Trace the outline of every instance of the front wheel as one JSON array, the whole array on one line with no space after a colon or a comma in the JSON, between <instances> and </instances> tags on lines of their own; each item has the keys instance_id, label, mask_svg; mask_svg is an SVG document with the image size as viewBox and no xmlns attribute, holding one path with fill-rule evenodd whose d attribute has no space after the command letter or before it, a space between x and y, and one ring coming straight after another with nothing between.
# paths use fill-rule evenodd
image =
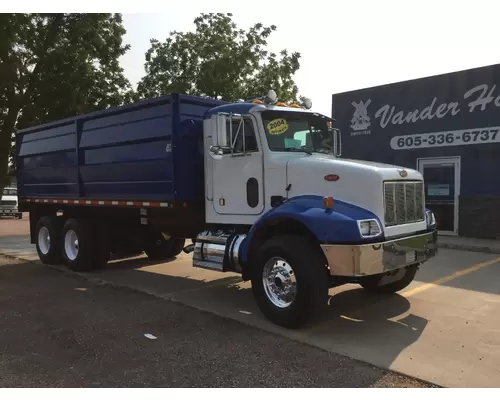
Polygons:
<instances>
[{"instance_id":1,"label":"front wheel","mask_svg":"<svg viewBox=\"0 0 500 400\"><path fill-rule=\"evenodd\" d=\"M414 279L419 265L413 265L397 270L392 274L379 277L373 277L361 282L360 284L366 291L374 293L385 294L391 294L402 290L408 286Z\"/></svg>"},{"instance_id":2,"label":"front wheel","mask_svg":"<svg viewBox=\"0 0 500 400\"><path fill-rule=\"evenodd\" d=\"M325 263L318 251L303 238L285 235L274 238L265 243L259 252L252 266L252 289L258 305L263 314L270 320L276 324L288 328L298 328L320 313L327 304L328 294L328 286L327 271Z\"/></svg>"}]
</instances>

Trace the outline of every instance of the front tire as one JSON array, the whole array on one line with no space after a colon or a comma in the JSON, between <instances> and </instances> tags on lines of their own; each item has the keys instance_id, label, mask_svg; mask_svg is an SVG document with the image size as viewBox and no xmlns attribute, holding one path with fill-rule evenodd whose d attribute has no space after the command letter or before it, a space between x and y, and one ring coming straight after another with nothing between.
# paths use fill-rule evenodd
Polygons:
<instances>
[{"instance_id":1,"label":"front tire","mask_svg":"<svg viewBox=\"0 0 500 400\"><path fill-rule=\"evenodd\" d=\"M252 266L252 289L257 303L262 313L275 324L288 328L298 328L322 312L327 305L328 295L328 284L326 264L320 253L302 237L287 235L269 239L260 250Z\"/></svg>"},{"instance_id":2,"label":"front tire","mask_svg":"<svg viewBox=\"0 0 500 400\"><path fill-rule=\"evenodd\" d=\"M389 275L378 277L370 278L360 284L365 290L372 293L385 294L392 294L402 290L408 286L414 279L419 265L413 265L397 270L393 276Z\"/></svg>"}]
</instances>

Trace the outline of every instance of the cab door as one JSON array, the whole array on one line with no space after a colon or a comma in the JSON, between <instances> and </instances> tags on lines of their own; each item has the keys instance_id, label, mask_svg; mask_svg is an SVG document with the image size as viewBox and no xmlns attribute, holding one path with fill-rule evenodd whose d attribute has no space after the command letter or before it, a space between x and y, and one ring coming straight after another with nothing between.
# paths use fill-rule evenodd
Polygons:
<instances>
[{"instance_id":1,"label":"cab door","mask_svg":"<svg viewBox=\"0 0 500 400\"><path fill-rule=\"evenodd\" d=\"M217 214L232 215L257 215L263 212L264 206L263 173L264 174L262 149L258 141L256 119L251 116L228 116L226 119L225 128L227 139L227 146L222 147L217 158L213 160L213 174L212 178L213 186L213 206Z\"/></svg>"}]
</instances>

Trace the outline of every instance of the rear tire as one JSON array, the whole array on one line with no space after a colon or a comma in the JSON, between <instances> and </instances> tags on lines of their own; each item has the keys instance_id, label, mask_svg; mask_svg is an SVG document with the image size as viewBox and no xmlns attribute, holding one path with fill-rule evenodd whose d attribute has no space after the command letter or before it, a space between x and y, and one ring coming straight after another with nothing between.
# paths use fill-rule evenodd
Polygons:
<instances>
[{"instance_id":1,"label":"rear tire","mask_svg":"<svg viewBox=\"0 0 500 400\"><path fill-rule=\"evenodd\" d=\"M185 244L185 239L170 237L172 238L167 239L160 233L152 234L145 246L144 250L148 257L152 261L156 261L167 260L176 256L180 254Z\"/></svg>"},{"instance_id":2,"label":"rear tire","mask_svg":"<svg viewBox=\"0 0 500 400\"><path fill-rule=\"evenodd\" d=\"M61 239L61 248L64 261L68 268L74 271L88 271L104 265L108 260L109 253L104 252L102 248L100 248L99 243L100 236L94 232L90 223L80 219L68 219L63 227Z\"/></svg>"},{"instance_id":3,"label":"rear tire","mask_svg":"<svg viewBox=\"0 0 500 400\"><path fill-rule=\"evenodd\" d=\"M109 232L106 226L98 225L94 225L92 226L94 241L95 241L94 245L95 247L94 268L103 268L109 261L111 257L111 253L110 238Z\"/></svg>"},{"instance_id":4,"label":"rear tire","mask_svg":"<svg viewBox=\"0 0 500 400\"><path fill-rule=\"evenodd\" d=\"M172 238L170 239L174 241L173 244L173 257L175 257L179 255L183 250L185 246L185 239L179 238Z\"/></svg>"},{"instance_id":5,"label":"rear tire","mask_svg":"<svg viewBox=\"0 0 500 400\"><path fill-rule=\"evenodd\" d=\"M62 263L63 260L60 251L60 241L62 224L60 219L55 216L44 216L39 219L35 228L35 237L36 249L40 260L45 264L50 265L54 265Z\"/></svg>"},{"instance_id":6,"label":"rear tire","mask_svg":"<svg viewBox=\"0 0 500 400\"><path fill-rule=\"evenodd\" d=\"M322 313L327 306L328 290L327 268L324 259L318 251L302 237L287 235L271 238L260 250L252 266L252 289L257 303L262 313L275 324L288 328L298 328Z\"/></svg>"},{"instance_id":7,"label":"rear tire","mask_svg":"<svg viewBox=\"0 0 500 400\"><path fill-rule=\"evenodd\" d=\"M392 294L404 289L414 280L416 273L418 269L418 265L413 265L400 269L396 273L400 275L390 276L383 276L369 279L359 284L365 289L365 290L372 293L385 294ZM389 281L384 284L384 280Z\"/></svg>"}]
</instances>

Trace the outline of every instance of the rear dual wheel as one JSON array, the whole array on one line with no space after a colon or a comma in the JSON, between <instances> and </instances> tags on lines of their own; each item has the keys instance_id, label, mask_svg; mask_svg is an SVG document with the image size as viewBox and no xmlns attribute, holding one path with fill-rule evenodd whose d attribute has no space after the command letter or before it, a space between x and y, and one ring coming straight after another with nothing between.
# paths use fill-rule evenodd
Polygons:
<instances>
[{"instance_id":1,"label":"rear dual wheel","mask_svg":"<svg viewBox=\"0 0 500 400\"><path fill-rule=\"evenodd\" d=\"M39 258L44 264L51 265L55 265L62 262L62 258L60 246L60 240L62 225L61 219L54 216L44 216L39 219L35 228L35 238L36 248Z\"/></svg>"},{"instance_id":2,"label":"rear dual wheel","mask_svg":"<svg viewBox=\"0 0 500 400\"><path fill-rule=\"evenodd\" d=\"M97 229L97 226L81 219L68 219L63 225L63 221L60 217L52 216L44 216L39 220L35 229L36 245L38 256L43 263L50 265L54 265L62 263L68 266L71 270L78 271L86 271L104 266L109 261L109 247L107 242L107 238L102 229Z\"/></svg>"},{"instance_id":3,"label":"rear dual wheel","mask_svg":"<svg viewBox=\"0 0 500 400\"><path fill-rule=\"evenodd\" d=\"M144 250L148 257L151 261L155 261L166 260L175 257L181 253L185 245L185 239L181 238L167 237L159 232L151 232L146 241L144 246Z\"/></svg>"},{"instance_id":4,"label":"rear dual wheel","mask_svg":"<svg viewBox=\"0 0 500 400\"><path fill-rule=\"evenodd\" d=\"M106 237L100 229L90 223L80 219L68 219L64 225L62 232L62 253L65 264L72 270L77 271L85 271L103 267L109 260L109 248L107 245Z\"/></svg>"}]
</instances>

